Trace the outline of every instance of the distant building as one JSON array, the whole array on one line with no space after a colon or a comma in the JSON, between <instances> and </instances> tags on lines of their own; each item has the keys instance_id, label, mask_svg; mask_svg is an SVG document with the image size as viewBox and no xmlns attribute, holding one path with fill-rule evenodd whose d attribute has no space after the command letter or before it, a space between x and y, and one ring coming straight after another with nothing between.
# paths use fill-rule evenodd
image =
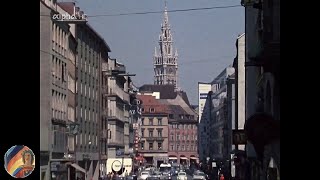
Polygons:
<instances>
[{"instance_id":1,"label":"distant building","mask_svg":"<svg viewBox=\"0 0 320 180\"><path fill-rule=\"evenodd\" d=\"M207 128L210 122L211 117L210 113L211 105L211 100L210 96L211 88L211 84L209 83L198 82L198 124L199 122L198 131L198 140L199 138L198 144L199 150L198 148L199 157L201 161L206 161L206 158L209 157L209 151L208 142L207 140L209 135L208 132Z\"/></svg>"},{"instance_id":2,"label":"distant building","mask_svg":"<svg viewBox=\"0 0 320 180\"><path fill-rule=\"evenodd\" d=\"M142 101L141 110L142 114L141 119L142 124L141 127L141 138L140 143L139 154L141 154L145 160L147 164L153 165L159 167L161 163L168 162L168 109L166 105L162 104L154 97L150 95L138 95L137 98Z\"/></svg>"}]
</instances>

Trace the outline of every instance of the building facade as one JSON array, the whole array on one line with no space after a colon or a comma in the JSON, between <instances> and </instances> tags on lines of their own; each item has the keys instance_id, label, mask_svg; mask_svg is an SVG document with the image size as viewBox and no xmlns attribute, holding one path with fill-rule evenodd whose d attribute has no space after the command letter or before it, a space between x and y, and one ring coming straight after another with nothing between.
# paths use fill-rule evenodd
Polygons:
<instances>
[{"instance_id":1,"label":"building facade","mask_svg":"<svg viewBox=\"0 0 320 180\"><path fill-rule=\"evenodd\" d=\"M147 164L150 164L154 166L159 167L161 163L168 162L168 111L167 106L162 104L155 99L155 97L148 95L138 95L138 99L142 102L141 110L142 114L141 120L142 124L141 129L141 138L140 143L139 154L141 154L145 160Z\"/></svg>"},{"instance_id":2,"label":"building facade","mask_svg":"<svg viewBox=\"0 0 320 180\"><path fill-rule=\"evenodd\" d=\"M75 60L77 43L71 31L71 25L67 22L63 23L51 20L51 14L58 14L64 12L55 1L48 1L42 0L40 3L40 14L44 15L40 17L40 104L40 160L40 179L48 179L54 176L67 179L73 177L68 175L68 171L71 167L66 163L74 164L74 155L75 151L74 144L75 133L74 128L75 122Z\"/></svg>"},{"instance_id":3,"label":"building facade","mask_svg":"<svg viewBox=\"0 0 320 180\"><path fill-rule=\"evenodd\" d=\"M280 177L280 130L279 126L280 122L280 0L262 1L264 2L242 0L242 4L245 8L246 50L246 58L245 62L246 70L246 118L245 129L247 136L251 143L247 143L246 148L251 174L246 176L251 176L252 179L264 179L267 175L272 179L276 179ZM271 129L263 128L264 123L273 128ZM268 143L271 137L273 143ZM262 131L255 131L260 128ZM271 117L266 118L267 115Z\"/></svg>"},{"instance_id":4,"label":"building facade","mask_svg":"<svg viewBox=\"0 0 320 180\"><path fill-rule=\"evenodd\" d=\"M210 124L211 114L210 112L212 107L211 106L211 93L212 95L211 88L211 83L208 83L198 82L198 106L199 104L198 112L199 116L198 137L199 140L198 143L199 150L198 148L199 157L201 161L206 161L206 158L209 157L209 149L208 145L209 145L207 140L209 137L209 132L207 129L208 125Z\"/></svg>"},{"instance_id":5,"label":"building facade","mask_svg":"<svg viewBox=\"0 0 320 180\"><path fill-rule=\"evenodd\" d=\"M125 76L111 76L111 74L108 78L108 125L109 129L108 138L108 158L114 158L118 157L117 151L121 151L121 156L129 156L129 131L131 122L129 113L130 107L130 97L129 93L130 83L130 78ZM108 65L109 71L118 70L124 73L127 71L124 65L116 61L116 59L110 59L109 57L109 61Z\"/></svg>"},{"instance_id":6,"label":"building facade","mask_svg":"<svg viewBox=\"0 0 320 180\"><path fill-rule=\"evenodd\" d=\"M177 82L178 84L178 54L176 49L174 52L173 43L173 39L169 22L168 17L167 7L165 5L164 17L163 22L161 25L161 32L159 36L159 47L155 47L154 58L153 56L154 66L154 84L157 85L173 84L176 88L178 87Z\"/></svg>"},{"instance_id":7,"label":"building facade","mask_svg":"<svg viewBox=\"0 0 320 180\"><path fill-rule=\"evenodd\" d=\"M198 134L197 127L197 120L194 114L188 114L181 106L177 105L169 105L169 128L168 134L169 132L169 151L168 149L169 162L178 163L183 165L188 166L192 164L196 164L198 162L197 143Z\"/></svg>"}]
</instances>

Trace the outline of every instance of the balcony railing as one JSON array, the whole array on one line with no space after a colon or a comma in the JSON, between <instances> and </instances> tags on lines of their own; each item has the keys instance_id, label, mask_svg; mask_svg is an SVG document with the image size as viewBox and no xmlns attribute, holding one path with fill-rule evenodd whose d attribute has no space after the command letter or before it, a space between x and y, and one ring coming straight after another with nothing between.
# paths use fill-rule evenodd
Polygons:
<instances>
[{"instance_id":1,"label":"balcony railing","mask_svg":"<svg viewBox=\"0 0 320 180\"><path fill-rule=\"evenodd\" d=\"M164 137L146 137L146 140L149 141L163 141L164 139Z\"/></svg>"},{"instance_id":2,"label":"balcony railing","mask_svg":"<svg viewBox=\"0 0 320 180\"><path fill-rule=\"evenodd\" d=\"M108 95L111 96L117 96L124 101L129 102L129 94L123 90L123 89L116 85L113 85L113 86L109 88L109 92Z\"/></svg>"}]
</instances>

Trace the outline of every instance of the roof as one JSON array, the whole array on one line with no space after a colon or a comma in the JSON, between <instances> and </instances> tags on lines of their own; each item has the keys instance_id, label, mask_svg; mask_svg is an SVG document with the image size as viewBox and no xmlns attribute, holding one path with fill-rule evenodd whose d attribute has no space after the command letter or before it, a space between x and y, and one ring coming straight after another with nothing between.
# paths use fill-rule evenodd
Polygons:
<instances>
[{"instance_id":1,"label":"roof","mask_svg":"<svg viewBox=\"0 0 320 180\"><path fill-rule=\"evenodd\" d=\"M185 102L189 105L190 105L186 92L182 91L175 91L175 86L170 84L166 85L155 85L148 84L141 86L139 89L140 92L160 92L160 99L174 99L178 96L176 95L180 95Z\"/></svg>"},{"instance_id":2,"label":"roof","mask_svg":"<svg viewBox=\"0 0 320 180\"><path fill-rule=\"evenodd\" d=\"M57 5L62 9L71 15L74 13L74 9L76 5L75 4L74 2L58 2ZM104 46L105 46L109 53L110 51L111 53L111 50L109 46L106 42L103 37L99 35L100 34L96 32L93 27L91 27L89 23L84 24L102 41Z\"/></svg>"},{"instance_id":3,"label":"roof","mask_svg":"<svg viewBox=\"0 0 320 180\"><path fill-rule=\"evenodd\" d=\"M137 95L137 99L141 100L142 102L142 109L143 107L145 111L141 113L144 114L159 114L159 113L163 114L168 112L167 105L160 103L154 96L148 95ZM149 110L150 108L154 108L154 112L150 112Z\"/></svg>"},{"instance_id":4,"label":"roof","mask_svg":"<svg viewBox=\"0 0 320 180\"><path fill-rule=\"evenodd\" d=\"M172 99L176 98L177 94L175 91L175 89L174 85L155 85L148 84L141 86L139 89L140 92L160 92L160 99Z\"/></svg>"}]
</instances>

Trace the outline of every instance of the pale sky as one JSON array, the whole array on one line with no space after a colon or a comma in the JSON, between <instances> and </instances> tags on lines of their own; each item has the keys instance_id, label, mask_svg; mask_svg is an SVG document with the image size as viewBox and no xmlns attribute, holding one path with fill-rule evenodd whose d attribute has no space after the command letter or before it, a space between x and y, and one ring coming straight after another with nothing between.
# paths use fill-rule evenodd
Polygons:
<instances>
[{"instance_id":1,"label":"pale sky","mask_svg":"<svg viewBox=\"0 0 320 180\"><path fill-rule=\"evenodd\" d=\"M210 82L226 67L232 63L236 53L236 47L235 45L237 36L244 32L244 6L229 8L182 12L169 12L169 21L173 35L174 47L178 49L179 58L178 59L179 83L180 88L187 92L191 104L197 104L197 88L198 82ZM89 17L89 23L106 41L111 49L110 57L115 58L120 62L126 65L127 71L136 75L133 79L134 83L138 86L145 84L153 84L153 56L155 46L158 46L158 40L160 32L160 28L163 18L163 13L149 14L122 16L107 16ZM77 4L88 16L127 13L158 11L164 11L164 0L76 0ZM240 0L167 0L167 6L168 10L214 7L221 6L240 5Z\"/></svg>"}]
</instances>

